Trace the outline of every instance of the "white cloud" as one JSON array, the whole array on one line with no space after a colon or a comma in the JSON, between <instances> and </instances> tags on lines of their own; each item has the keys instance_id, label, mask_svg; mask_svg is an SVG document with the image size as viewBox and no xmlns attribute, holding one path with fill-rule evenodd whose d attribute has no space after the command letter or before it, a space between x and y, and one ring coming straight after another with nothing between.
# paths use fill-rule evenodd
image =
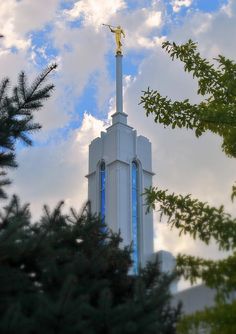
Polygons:
<instances>
[{"instance_id":1,"label":"white cloud","mask_svg":"<svg viewBox=\"0 0 236 334\"><path fill-rule=\"evenodd\" d=\"M3 45L7 48L15 47L19 49L28 49L31 45L31 41L27 34L30 31L41 28L50 20L52 20L54 15L56 14L56 9L59 4L59 0L47 0L47 8L45 8L45 4L44 2L28 0L16 1L18 0L10 0L6 1L0 1L0 21L1 33L4 34Z\"/></svg>"},{"instance_id":2,"label":"white cloud","mask_svg":"<svg viewBox=\"0 0 236 334\"><path fill-rule=\"evenodd\" d=\"M146 21L147 26L154 27L159 27L162 21L161 19L162 15L163 14L159 11L151 11L150 13L149 11L148 17Z\"/></svg>"},{"instance_id":3,"label":"white cloud","mask_svg":"<svg viewBox=\"0 0 236 334\"><path fill-rule=\"evenodd\" d=\"M96 32L101 32L106 36L110 35L110 39L114 39L109 30L106 31L104 27L102 27L102 23L106 23L116 25L120 24L126 32L126 37L124 40L124 49L143 48L150 48L156 46L159 36L157 35L151 36L154 29L160 28L163 22L162 17L162 12L160 9L160 4L157 2L153 2L151 9L143 7L133 10L127 9L125 1L120 0L112 1L106 0L101 3L94 0L82 0L75 3L73 8L64 12L69 20L76 20L81 19L85 27L86 26L92 26Z\"/></svg>"},{"instance_id":4,"label":"white cloud","mask_svg":"<svg viewBox=\"0 0 236 334\"><path fill-rule=\"evenodd\" d=\"M20 195L22 201L31 203L31 210L34 219L38 219L42 212L42 206L47 203L52 209L60 200L64 200L67 209L72 206L79 210L87 200L87 180L84 178L88 171L88 143L101 134L99 133L104 130L104 123L85 112L82 124L80 128L72 131L67 139L63 139L52 142L46 146L26 148L20 151L17 156L17 161L19 162L19 166L15 171L10 174L14 182L10 188L12 193L16 193Z\"/></svg>"},{"instance_id":5,"label":"white cloud","mask_svg":"<svg viewBox=\"0 0 236 334\"><path fill-rule=\"evenodd\" d=\"M122 9L126 8L126 4L124 0L112 0L114 1L107 0L103 0L102 3L96 0L79 0L81 1L76 1L72 9L65 11L65 14L72 20L82 18L85 25L92 25L97 27L103 23L109 23L110 18L118 11Z\"/></svg>"},{"instance_id":6,"label":"white cloud","mask_svg":"<svg viewBox=\"0 0 236 334\"><path fill-rule=\"evenodd\" d=\"M186 18L183 25L178 28L174 27L169 37L170 39L175 41L178 43L184 42L190 38L199 43L199 47L204 56L212 58L217 56L219 53L223 53L227 57L235 59L236 49L235 43L232 43L232 35L236 29L236 1L229 1L228 5L223 7L217 12L211 14L198 12L196 13L192 13L188 16Z\"/></svg>"},{"instance_id":7,"label":"white cloud","mask_svg":"<svg viewBox=\"0 0 236 334\"><path fill-rule=\"evenodd\" d=\"M27 63L27 65L25 52L17 53L19 54L13 53L12 53L8 50L3 50L0 54L0 67L1 79L4 77L8 77L12 80L12 84L16 82L18 74L21 70L26 70L31 72L32 70L32 64Z\"/></svg>"},{"instance_id":8,"label":"white cloud","mask_svg":"<svg viewBox=\"0 0 236 334\"><path fill-rule=\"evenodd\" d=\"M153 48L161 45L165 38L162 37L158 38L160 37L149 38L141 36L137 40L137 44L138 42L139 47L142 47L146 49L153 49Z\"/></svg>"},{"instance_id":9,"label":"white cloud","mask_svg":"<svg viewBox=\"0 0 236 334\"><path fill-rule=\"evenodd\" d=\"M58 22L51 35L53 41L55 46L59 51L61 56L60 61L60 66L59 66L61 75L60 84L68 87L69 86L73 89L73 93L79 98L85 87L91 79L92 75L102 76L108 78L108 74L106 66L105 55L108 49L108 44L106 38L106 34L100 31L95 32L92 27L85 27L78 29L70 29L65 22Z\"/></svg>"},{"instance_id":10,"label":"white cloud","mask_svg":"<svg viewBox=\"0 0 236 334\"><path fill-rule=\"evenodd\" d=\"M57 10L59 6L60 2L59 0L47 0L47 5L45 8L45 3L40 1L24 0L16 1L16 6L14 10L14 18L15 28L19 33L26 34L29 30L33 30L42 29L46 23L52 21L56 18Z\"/></svg>"},{"instance_id":11,"label":"white cloud","mask_svg":"<svg viewBox=\"0 0 236 334\"><path fill-rule=\"evenodd\" d=\"M141 7L143 8L138 8L132 11L123 12L117 14L117 20L125 30L126 34L124 41L124 50L132 51L140 49L147 49L154 48L158 43L158 41L161 37L160 33L160 29L163 23L163 13L160 9L160 5L155 5L152 9Z\"/></svg>"},{"instance_id":12,"label":"white cloud","mask_svg":"<svg viewBox=\"0 0 236 334\"><path fill-rule=\"evenodd\" d=\"M6 48L10 47L15 46L20 49L25 49L29 47L30 45L30 40L20 35L17 31L15 25L15 15L12 13L16 13L17 3L17 2L13 0L9 0L9 1L0 3L0 20L1 32L4 36L3 43Z\"/></svg>"},{"instance_id":13,"label":"white cloud","mask_svg":"<svg viewBox=\"0 0 236 334\"><path fill-rule=\"evenodd\" d=\"M94 139L99 136L100 136L101 131L105 130L104 126L104 122L98 119L87 113L84 113L84 117L83 120L82 125L76 136L76 142L79 143L81 152L86 155L88 155L88 143L89 143Z\"/></svg>"},{"instance_id":14,"label":"white cloud","mask_svg":"<svg viewBox=\"0 0 236 334\"><path fill-rule=\"evenodd\" d=\"M0 53L0 63L1 77L10 77L12 86L16 84L18 75L23 69L26 73L28 78L28 82L30 85L39 72L38 65L36 62L36 51L40 53L42 57L50 63L52 61L46 54L46 45L39 48L32 44L31 36L32 31L44 29L46 23L51 22L57 17L57 11L60 1L58 0L48 0L46 9L45 3L38 1L24 0L18 1L16 0L0 1L0 22L1 30L0 32L4 34L4 38L0 41L2 49ZM62 88L57 84L57 88L50 100L45 103L45 108L36 114L36 121L43 125L44 129L51 130L63 126L68 119L69 110L60 108L61 103L60 99ZM58 80L51 76L50 81L55 83ZM17 51L13 52L10 50L13 46ZM41 138L39 134L36 138Z\"/></svg>"},{"instance_id":15,"label":"white cloud","mask_svg":"<svg viewBox=\"0 0 236 334\"><path fill-rule=\"evenodd\" d=\"M221 10L227 14L229 16L227 17L232 17L233 15L232 6L233 8L233 0L228 0L228 3L222 6Z\"/></svg>"},{"instance_id":16,"label":"white cloud","mask_svg":"<svg viewBox=\"0 0 236 334\"><path fill-rule=\"evenodd\" d=\"M173 11L175 12L179 12L181 9L181 7L188 7L192 4L192 0L173 0L172 3Z\"/></svg>"}]
</instances>

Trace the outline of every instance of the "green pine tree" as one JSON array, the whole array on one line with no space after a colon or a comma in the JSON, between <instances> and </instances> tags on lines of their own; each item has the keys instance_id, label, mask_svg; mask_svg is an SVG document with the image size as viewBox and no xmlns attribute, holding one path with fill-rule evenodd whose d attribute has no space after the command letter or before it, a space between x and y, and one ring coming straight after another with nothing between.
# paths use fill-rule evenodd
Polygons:
<instances>
[{"instance_id":1,"label":"green pine tree","mask_svg":"<svg viewBox=\"0 0 236 334\"><path fill-rule=\"evenodd\" d=\"M18 79L18 85L14 87L10 96L8 95L10 82L8 78L1 81L0 88L0 198L6 198L6 193L3 187L10 184L10 180L6 176L6 170L9 168L13 168L17 166L15 156L15 149L16 141L20 140L27 145L31 145L32 143L29 135L42 127L33 121L33 113L41 108L45 100L50 97L50 94L54 87L53 85L44 84L49 74L55 69L57 65L53 64L44 71L38 76L31 86L28 86L26 77L24 72L21 72Z\"/></svg>"},{"instance_id":2,"label":"green pine tree","mask_svg":"<svg viewBox=\"0 0 236 334\"><path fill-rule=\"evenodd\" d=\"M104 232L103 223L97 218L88 213L79 215L72 209L70 215L61 214L62 202L51 213L46 205L40 222L31 225L28 205L21 206L18 198L14 196L9 205L5 207L0 219L0 333L64 333L78 334L87 333L106 334L150 333L167 334L176 333L176 323L179 317L180 309L171 307L169 286L173 277L161 274L158 270L157 263L149 264L141 272L139 276L133 276L128 274L131 264L131 247L120 248L121 238L119 234L115 234L108 230Z\"/></svg>"}]
</instances>

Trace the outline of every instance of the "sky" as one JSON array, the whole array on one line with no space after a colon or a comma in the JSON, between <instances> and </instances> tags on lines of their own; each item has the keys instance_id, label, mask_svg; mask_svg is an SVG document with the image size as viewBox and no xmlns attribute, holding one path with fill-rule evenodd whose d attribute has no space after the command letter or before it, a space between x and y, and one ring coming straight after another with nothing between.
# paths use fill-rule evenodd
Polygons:
<instances>
[{"instance_id":1,"label":"sky","mask_svg":"<svg viewBox=\"0 0 236 334\"><path fill-rule=\"evenodd\" d=\"M196 94L197 84L190 74L186 74L180 61L172 62L160 46L165 39L183 44L190 38L198 43L199 50L203 56L211 59L221 54L236 61L236 44L233 39L236 31L236 0L49 0L45 1L31 0L0 0L0 31L5 37L0 40L0 69L1 77L9 76L12 84L16 83L18 73L23 69L31 81L50 63L57 62L58 68L49 80L55 84L55 90L52 96L35 116L37 121L43 126L42 130L32 136L34 143L33 148L17 144L17 159L19 166L11 175L13 183L8 192L19 194L23 202L30 202L34 220L40 216L43 204L47 203L52 208L63 198L67 209L72 206L79 210L87 198L87 181L85 177L88 169L88 146L91 140L98 136L110 124L111 116L115 109L115 45L114 36L102 23L122 26L126 34L123 44L124 110L128 115L128 124L134 127L140 133L152 141L154 179L153 184L176 193L189 194L213 205L224 204L229 212L236 214L235 208L229 200L231 187L235 180L236 162L223 154L221 150L221 139L207 132L197 140L191 131L166 129L154 123L152 117L148 118L139 104L141 92L149 86L174 100L189 98L193 103L201 100ZM159 222L158 213L154 214L155 241L155 250L164 249L176 254L180 252L215 258L223 256L217 249L213 242L209 248L199 242L194 242L188 237L178 237L178 232Z\"/></svg>"}]
</instances>

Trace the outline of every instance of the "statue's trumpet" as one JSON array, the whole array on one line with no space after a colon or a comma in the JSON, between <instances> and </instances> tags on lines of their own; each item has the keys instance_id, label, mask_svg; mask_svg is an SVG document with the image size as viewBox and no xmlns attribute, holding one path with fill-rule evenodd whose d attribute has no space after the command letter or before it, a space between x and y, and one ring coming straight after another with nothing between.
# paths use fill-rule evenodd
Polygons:
<instances>
[{"instance_id":1,"label":"statue's trumpet","mask_svg":"<svg viewBox=\"0 0 236 334\"><path fill-rule=\"evenodd\" d=\"M102 24L102 25L115 28L117 27L107 24Z\"/></svg>"}]
</instances>

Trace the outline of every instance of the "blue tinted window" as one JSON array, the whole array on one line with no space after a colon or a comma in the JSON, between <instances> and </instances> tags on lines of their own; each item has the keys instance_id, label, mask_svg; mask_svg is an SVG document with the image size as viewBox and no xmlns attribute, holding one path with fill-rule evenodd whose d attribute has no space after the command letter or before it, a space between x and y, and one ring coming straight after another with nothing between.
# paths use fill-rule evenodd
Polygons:
<instances>
[{"instance_id":1,"label":"blue tinted window","mask_svg":"<svg viewBox=\"0 0 236 334\"><path fill-rule=\"evenodd\" d=\"M105 222L105 189L106 175L106 171L105 164L103 161L100 166L100 211L102 222Z\"/></svg>"},{"instance_id":2,"label":"blue tinted window","mask_svg":"<svg viewBox=\"0 0 236 334\"><path fill-rule=\"evenodd\" d=\"M134 274L138 274L139 262L139 252L138 223L138 167L136 162L132 162L132 230L133 250L133 268Z\"/></svg>"}]
</instances>

